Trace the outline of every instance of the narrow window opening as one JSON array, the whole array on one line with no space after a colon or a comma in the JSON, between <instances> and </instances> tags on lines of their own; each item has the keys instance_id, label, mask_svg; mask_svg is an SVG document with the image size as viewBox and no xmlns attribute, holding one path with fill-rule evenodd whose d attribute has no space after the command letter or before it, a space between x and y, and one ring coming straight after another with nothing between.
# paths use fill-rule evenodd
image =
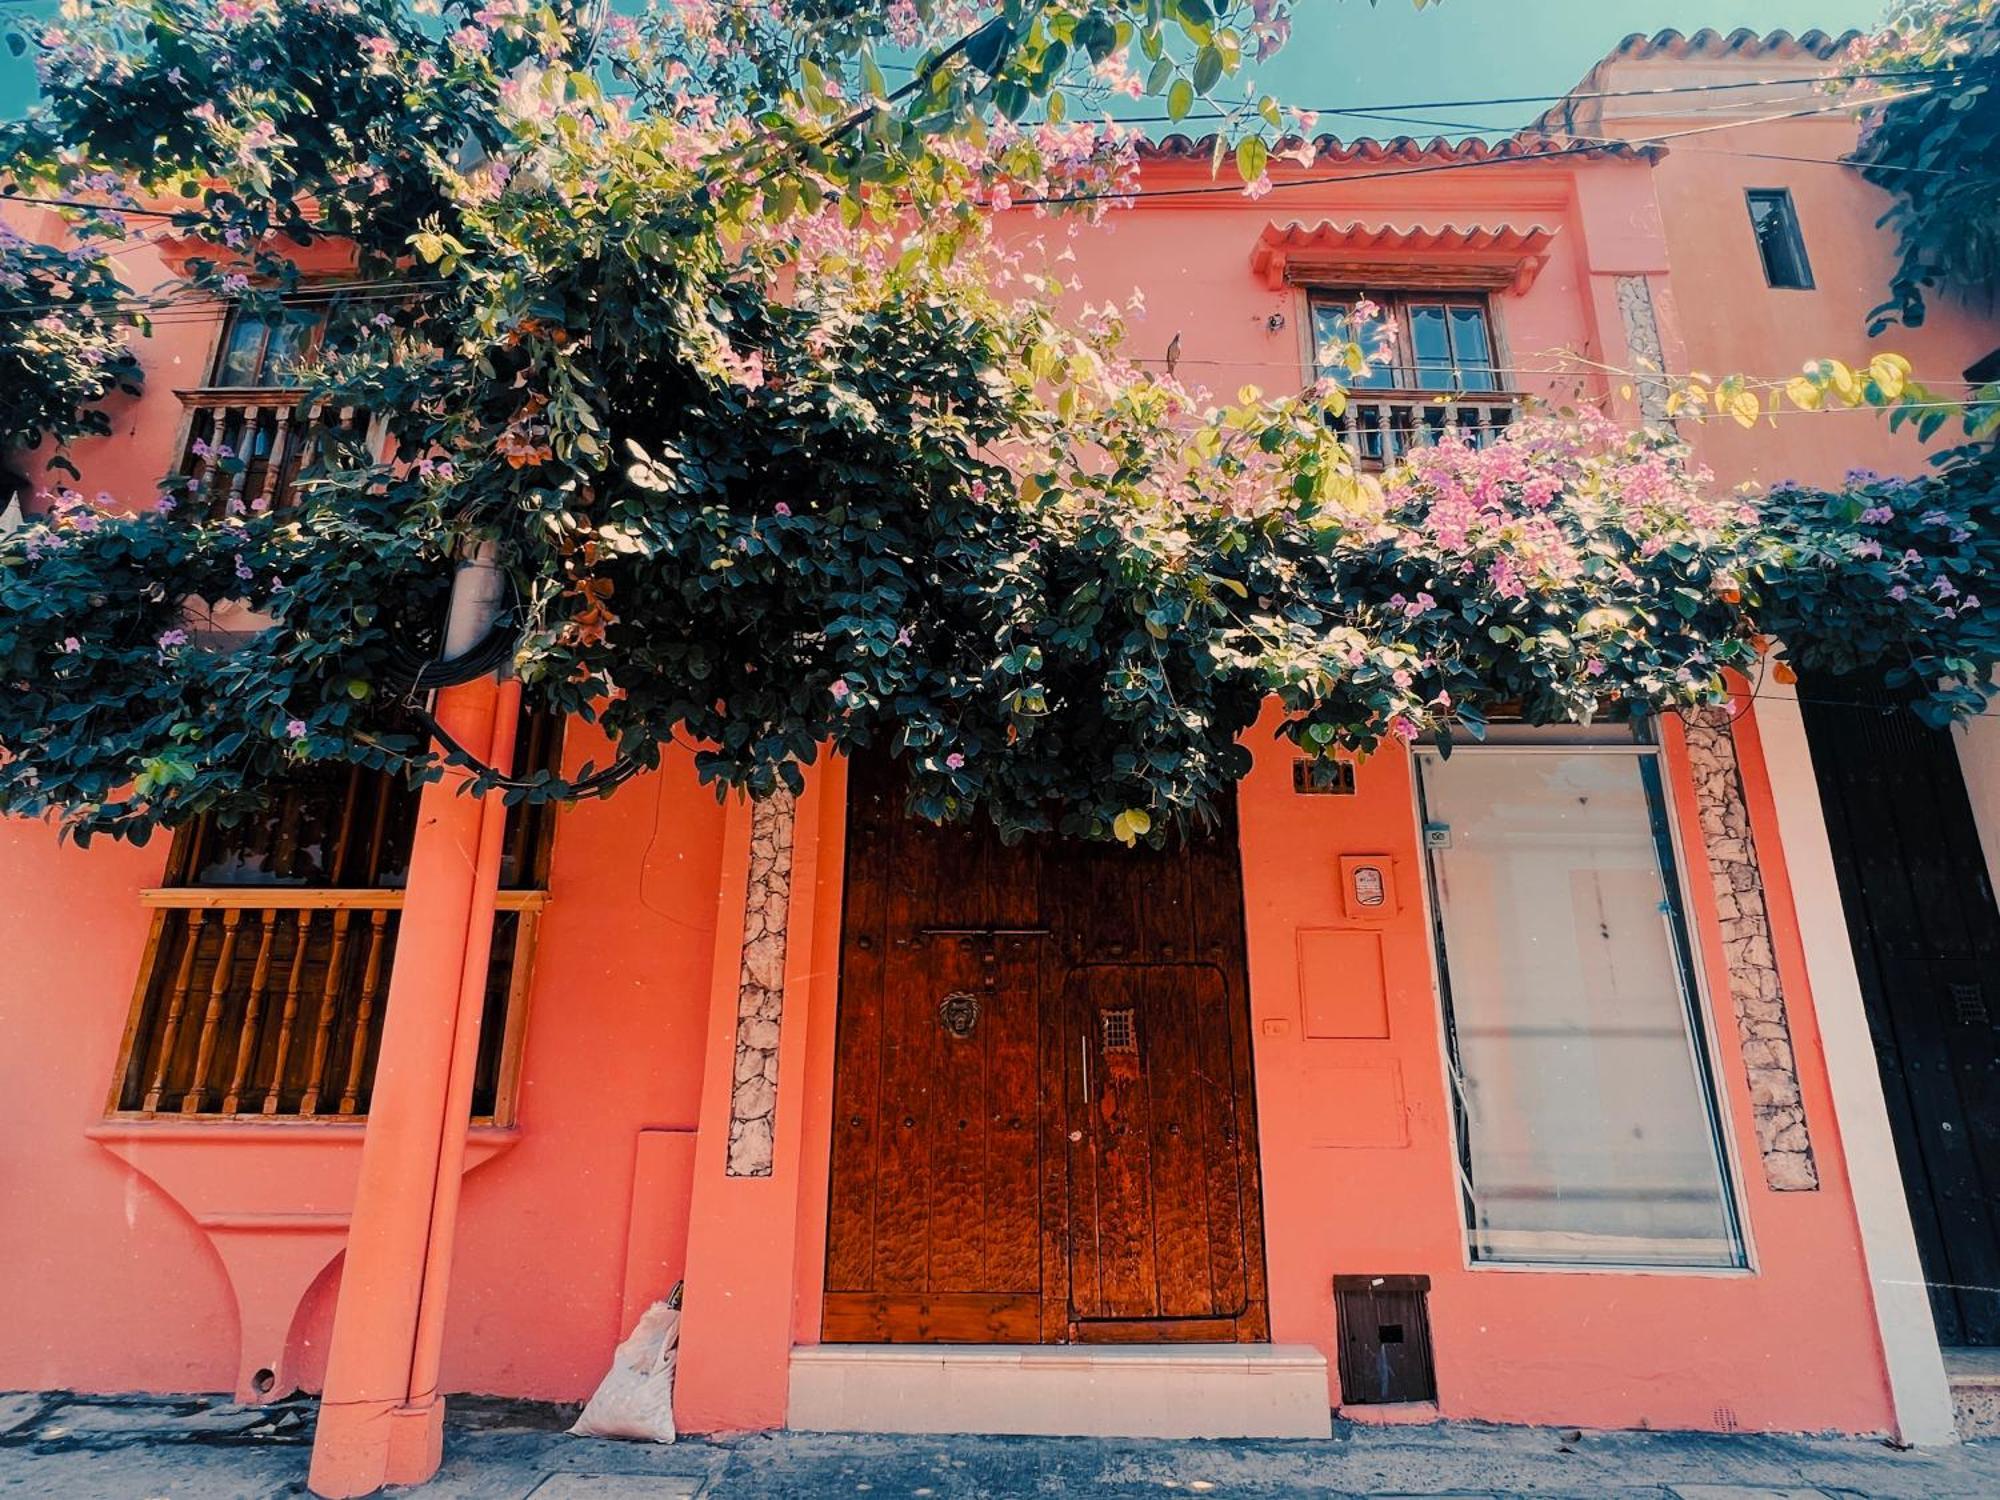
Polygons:
<instances>
[{"instance_id":1,"label":"narrow window opening","mask_svg":"<svg viewBox=\"0 0 2000 1500\"><path fill-rule=\"evenodd\" d=\"M1800 228L1795 206L1788 190L1749 190L1747 197L1750 218L1768 286L1777 289L1813 289L1814 283Z\"/></svg>"}]
</instances>

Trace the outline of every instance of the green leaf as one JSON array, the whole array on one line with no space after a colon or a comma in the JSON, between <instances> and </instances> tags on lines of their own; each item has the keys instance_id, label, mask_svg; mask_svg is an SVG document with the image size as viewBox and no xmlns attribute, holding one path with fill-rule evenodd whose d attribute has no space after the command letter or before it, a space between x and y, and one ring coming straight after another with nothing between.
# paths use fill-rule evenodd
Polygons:
<instances>
[{"instance_id":1,"label":"green leaf","mask_svg":"<svg viewBox=\"0 0 2000 1500\"><path fill-rule=\"evenodd\" d=\"M1013 28L1004 17L996 16L968 38L963 49L965 57L975 68L989 76L997 76L1001 71L1003 62L1014 40Z\"/></svg>"},{"instance_id":2,"label":"green leaf","mask_svg":"<svg viewBox=\"0 0 2000 1500\"><path fill-rule=\"evenodd\" d=\"M1239 176L1247 183L1256 181L1264 174L1269 156L1268 147L1260 136L1246 136L1237 144L1235 158Z\"/></svg>"},{"instance_id":3,"label":"green leaf","mask_svg":"<svg viewBox=\"0 0 2000 1500\"><path fill-rule=\"evenodd\" d=\"M1223 75L1224 61L1222 53L1212 45L1203 45L1197 53L1192 73L1192 83L1196 92L1206 97Z\"/></svg>"}]
</instances>

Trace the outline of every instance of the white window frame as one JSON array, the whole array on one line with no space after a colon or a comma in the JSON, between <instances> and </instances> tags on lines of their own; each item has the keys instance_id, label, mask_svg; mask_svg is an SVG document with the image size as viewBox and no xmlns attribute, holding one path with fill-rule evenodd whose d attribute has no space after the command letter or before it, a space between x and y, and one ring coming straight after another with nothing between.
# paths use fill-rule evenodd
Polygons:
<instances>
[{"instance_id":1,"label":"white window frame","mask_svg":"<svg viewBox=\"0 0 2000 1500\"><path fill-rule=\"evenodd\" d=\"M1687 1039L1708 1114L1718 1160L1725 1219L1735 1246L1734 1264L1698 1265L1586 1261L1519 1261L1478 1258L1457 1073L1458 1067L1449 996L1449 972L1429 850L1424 844L1425 810L1420 757L1443 758L1435 743L1413 745L1410 766L1411 811L1418 834L1419 886L1431 966L1440 1078L1450 1136L1447 1157L1449 1189L1457 1203L1462 1267L1470 1271L1501 1274L1616 1275L1736 1278L1759 1274L1728 1083L1703 955L1704 943L1688 888L1688 866L1672 772L1675 764L1657 735L1637 726L1563 725L1531 729L1517 724L1495 723L1484 743L1454 739L1451 755L1542 755L1592 753L1637 756L1652 766L1649 791L1656 800L1655 848L1662 842L1673 863L1666 883L1675 909L1669 915Z\"/></svg>"}]
</instances>

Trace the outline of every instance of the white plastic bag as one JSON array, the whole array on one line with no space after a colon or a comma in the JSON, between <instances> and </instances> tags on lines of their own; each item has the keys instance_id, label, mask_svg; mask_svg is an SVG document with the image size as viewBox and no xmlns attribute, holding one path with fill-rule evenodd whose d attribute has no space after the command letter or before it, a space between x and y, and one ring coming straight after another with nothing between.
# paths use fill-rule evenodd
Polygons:
<instances>
[{"instance_id":1,"label":"white plastic bag","mask_svg":"<svg viewBox=\"0 0 2000 1500\"><path fill-rule=\"evenodd\" d=\"M570 1435L672 1443L676 1436L672 1403L680 1313L674 1298L649 1306L627 1338L618 1345L610 1369L569 1431Z\"/></svg>"}]
</instances>

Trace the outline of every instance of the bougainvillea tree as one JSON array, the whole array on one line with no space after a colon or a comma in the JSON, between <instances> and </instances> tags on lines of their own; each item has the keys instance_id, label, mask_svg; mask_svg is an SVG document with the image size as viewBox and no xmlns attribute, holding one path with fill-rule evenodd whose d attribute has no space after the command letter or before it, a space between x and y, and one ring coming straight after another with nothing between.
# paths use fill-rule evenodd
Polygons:
<instances>
[{"instance_id":1,"label":"bougainvillea tree","mask_svg":"<svg viewBox=\"0 0 2000 1500\"><path fill-rule=\"evenodd\" d=\"M1923 321L1927 301L1941 289L1988 309L2000 280L2000 195L1993 190L1992 165L2000 150L2000 0L1898 0L1886 25L1852 45L1836 88L1859 89L1887 75L1899 83L1866 112L1863 134L1854 158L1866 176L1891 197L1882 223L1895 232L1898 264L1886 300L1873 314L1874 332L1896 320L1913 326Z\"/></svg>"},{"instance_id":2,"label":"bougainvillea tree","mask_svg":"<svg viewBox=\"0 0 2000 1500\"><path fill-rule=\"evenodd\" d=\"M1238 740L1274 696L1291 739L1322 755L1479 727L1500 702L1545 719L1712 701L1730 665L1755 668L1763 620L1872 572L1866 517L1797 512L1784 524L1711 486L1667 433L1626 434L1587 412L1532 419L1490 449L1446 445L1384 475L1362 474L1335 435L1340 369L1306 390L1209 402L1121 352L1128 308L1074 304L1050 261L1014 261L990 233L994 210L1021 204L1088 223L1133 187L1131 135L1082 117L1108 90L1154 90L1179 111L1285 37L1284 0L677 0L632 21L596 4L81 0L37 41L49 99L14 137L16 190L76 204L107 178L141 199L148 231L181 238L198 284L254 307L297 286L300 246L345 245L354 298L304 382L315 397L381 414L387 453L329 440L285 509L220 504L181 481L128 515L61 493L44 521L0 543L0 808L57 815L72 833L134 835L241 802L295 763L341 760L435 772L444 753L407 727L412 662L434 648L454 560L484 543L513 584L501 647L534 703L601 721L616 758L563 779L475 776L519 799L599 794L685 740L711 780L764 792L827 750L886 745L906 761L917 813L1136 841L1198 821L1249 761ZM1728 380L1685 399L1752 424L1770 400L1894 404L1922 393L1888 356L1859 371L1829 360L1773 392ZM1233 168L1254 186L1288 117L1271 104L1248 109ZM1959 647L1943 627L1922 681L1941 688ZM207 628L222 601L258 629ZM140 214L70 209L112 229Z\"/></svg>"}]
</instances>

